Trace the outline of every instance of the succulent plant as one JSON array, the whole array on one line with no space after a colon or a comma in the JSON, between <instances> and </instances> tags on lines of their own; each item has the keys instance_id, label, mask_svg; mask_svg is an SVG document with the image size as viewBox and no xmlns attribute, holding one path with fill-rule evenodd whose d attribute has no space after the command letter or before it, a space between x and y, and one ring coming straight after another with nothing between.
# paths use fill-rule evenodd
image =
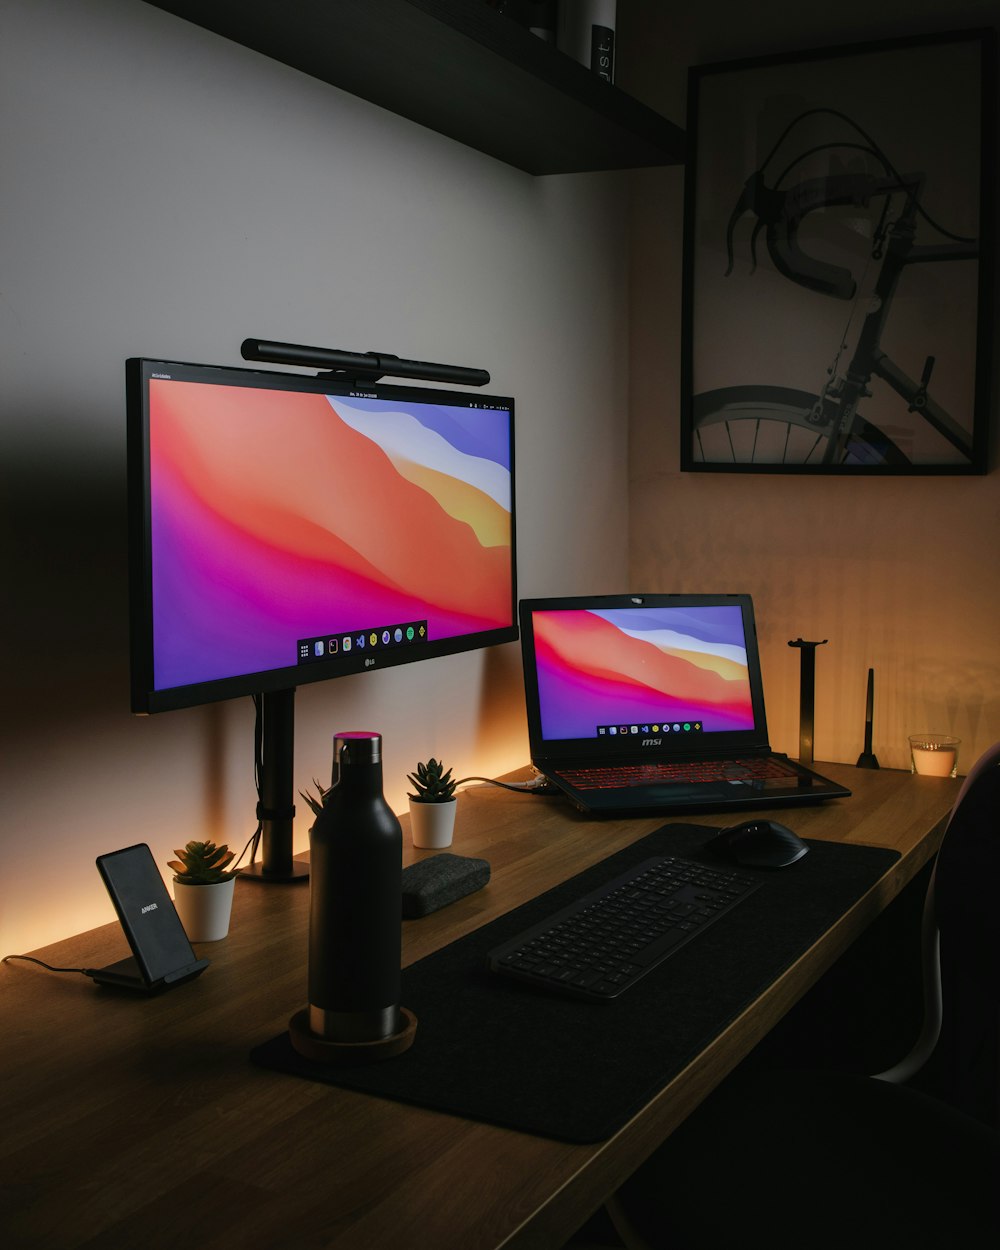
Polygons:
<instances>
[{"instance_id":1,"label":"succulent plant","mask_svg":"<svg viewBox=\"0 0 1000 1250\"><path fill-rule=\"evenodd\" d=\"M228 865L234 858L234 853L229 850L227 845L218 846L213 842L189 841L183 849L174 849L180 860L168 861L168 867L174 870L174 880L186 884L217 884L234 876L235 870L226 870Z\"/></svg>"},{"instance_id":2,"label":"succulent plant","mask_svg":"<svg viewBox=\"0 0 1000 1250\"><path fill-rule=\"evenodd\" d=\"M445 773L443 764L432 757L425 763L418 763L415 773L407 773L407 778L417 791L408 795L414 801L428 803L443 803L453 799L458 782L452 778L452 771L450 767Z\"/></svg>"},{"instance_id":3,"label":"succulent plant","mask_svg":"<svg viewBox=\"0 0 1000 1250\"><path fill-rule=\"evenodd\" d=\"M312 783L316 792L315 794L300 790L300 794L312 811L314 815L318 817L322 812L327 796L330 792L330 789L324 789L320 782L314 778Z\"/></svg>"}]
</instances>

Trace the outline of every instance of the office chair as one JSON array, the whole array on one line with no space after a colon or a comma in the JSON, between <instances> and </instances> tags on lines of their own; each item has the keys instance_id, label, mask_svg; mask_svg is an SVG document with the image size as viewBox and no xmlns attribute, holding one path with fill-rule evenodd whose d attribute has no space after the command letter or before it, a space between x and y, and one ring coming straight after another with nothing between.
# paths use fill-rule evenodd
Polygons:
<instances>
[{"instance_id":1,"label":"office chair","mask_svg":"<svg viewBox=\"0 0 1000 1250\"><path fill-rule=\"evenodd\" d=\"M924 1023L913 1049L898 1064L875 1075L745 1067L727 1080L651 1157L607 1204L608 1214L628 1250L731 1250L766 1246L770 1250L877 1250L1000 1245L1000 1137L998 1133L1000 1038L1000 742L982 755L966 778L951 813L927 891L923 912ZM935 1056L942 1098L906 1085Z\"/></svg>"}]
</instances>

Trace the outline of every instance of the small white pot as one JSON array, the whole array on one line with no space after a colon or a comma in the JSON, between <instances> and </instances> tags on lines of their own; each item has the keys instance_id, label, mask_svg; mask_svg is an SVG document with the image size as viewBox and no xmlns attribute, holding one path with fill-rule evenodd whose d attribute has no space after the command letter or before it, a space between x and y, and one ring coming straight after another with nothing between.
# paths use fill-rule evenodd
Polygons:
<instances>
[{"instance_id":1,"label":"small white pot","mask_svg":"<svg viewBox=\"0 0 1000 1250\"><path fill-rule=\"evenodd\" d=\"M414 847L424 849L444 849L452 844L457 802L456 798L443 802L422 802L411 799L409 803L411 835Z\"/></svg>"},{"instance_id":2,"label":"small white pot","mask_svg":"<svg viewBox=\"0 0 1000 1250\"><path fill-rule=\"evenodd\" d=\"M174 881L174 896L175 906L189 940L193 942L217 941L227 936L229 929L235 882L235 876L214 884L197 884Z\"/></svg>"}]
</instances>

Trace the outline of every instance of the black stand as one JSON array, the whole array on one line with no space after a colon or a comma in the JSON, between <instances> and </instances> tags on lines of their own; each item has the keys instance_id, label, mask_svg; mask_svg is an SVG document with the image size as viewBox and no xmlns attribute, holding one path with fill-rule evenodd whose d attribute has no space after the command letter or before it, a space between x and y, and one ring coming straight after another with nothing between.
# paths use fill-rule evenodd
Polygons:
<instances>
[{"instance_id":1,"label":"black stand","mask_svg":"<svg viewBox=\"0 0 1000 1250\"><path fill-rule=\"evenodd\" d=\"M791 647L800 649L800 712L799 761L808 766L814 762L814 718L815 696L815 648L829 641L810 642L799 639L787 643Z\"/></svg>"},{"instance_id":2,"label":"black stand","mask_svg":"<svg viewBox=\"0 0 1000 1250\"><path fill-rule=\"evenodd\" d=\"M874 670L870 668L868 672L864 749L857 761L856 768L879 769L879 764L876 757L872 752L873 701L874 687Z\"/></svg>"},{"instance_id":3,"label":"black stand","mask_svg":"<svg viewBox=\"0 0 1000 1250\"><path fill-rule=\"evenodd\" d=\"M286 883L308 880L309 865L293 858L293 824L295 809L293 800L294 740L294 688L261 694L260 793L257 813L261 828L261 861L241 870L240 879Z\"/></svg>"}]
</instances>

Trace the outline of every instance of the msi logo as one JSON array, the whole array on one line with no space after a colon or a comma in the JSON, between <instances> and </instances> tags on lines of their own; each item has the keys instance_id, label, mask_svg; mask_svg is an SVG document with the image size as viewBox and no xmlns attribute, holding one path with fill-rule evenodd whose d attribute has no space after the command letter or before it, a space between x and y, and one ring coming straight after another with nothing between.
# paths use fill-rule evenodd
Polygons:
<instances>
[{"instance_id":1,"label":"msi logo","mask_svg":"<svg viewBox=\"0 0 1000 1250\"><path fill-rule=\"evenodd\" d=\"M651 746L658 746L662 744L662 738L644 738L641 745L644 747Z\"/></svg>"}]
</instances>

